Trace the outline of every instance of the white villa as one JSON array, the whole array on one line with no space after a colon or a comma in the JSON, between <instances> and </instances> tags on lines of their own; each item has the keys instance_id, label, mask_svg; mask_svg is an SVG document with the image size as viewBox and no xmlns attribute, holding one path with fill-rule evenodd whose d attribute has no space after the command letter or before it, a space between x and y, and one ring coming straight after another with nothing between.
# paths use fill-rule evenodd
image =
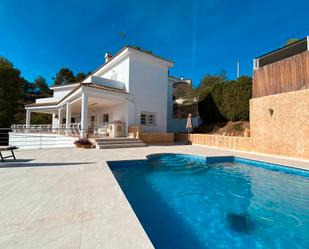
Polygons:
<instances>
[{"instance_id":1,"label":"white villa","mask_svg":"<svg viewBox=\"0 0 309 249\"><path fill-rule=\"evenodd\" d=\"M78 83L73 83L68 85L56 86L50 87L53 91L53 97L36 99L35 103L26 106L26 122L25 126L15 125L13 128L13 133L19 131L24 127L24 133L33 133L34 129L41 129L48 133L55 133L68 136L78 136L82 137L91 136L127 136L129 127L132 126L140 126L143 132L148 133L167 133L185 131L185 126L186 120L179 119L175 120L172 115L173 109L173 84L181 82L186 82L191 85L191 81L177 78L169 76L169 69L174 66L173 62L137 48L127 45L114 55L106 53L105 58L105 63L96 70L83 81ZM31 112L47 113L52 115L52 124L44 126L31 126ZM112 127L111 124L115 124L114 131L111 131Z\"/></svg>"}]
</instances>

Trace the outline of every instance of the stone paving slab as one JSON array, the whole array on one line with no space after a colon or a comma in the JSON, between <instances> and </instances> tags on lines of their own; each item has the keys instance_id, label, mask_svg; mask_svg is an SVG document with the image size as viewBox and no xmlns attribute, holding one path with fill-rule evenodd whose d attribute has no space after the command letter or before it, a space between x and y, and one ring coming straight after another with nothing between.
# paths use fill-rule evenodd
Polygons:
<instances>
[{"instance_id":1,"label":"stone paving slab","mask_svg":"<svg viewBox=\"0 0 309 249\"><path fill-rule=\"evenodd\" d=\"M73 148L30 150L20 150L16 152L17 162L0 163L0 248L29 248L33 249L37 248L68 249L109 248L113 249L122 248L154 248L108 166L106 161L123 160L145 159L147 155L157 153L179 153L208 156L225 155L232 155L309 169L309 161L232 151L200 146L192 146L174 145L172 146L152 146L141 148L136 148L101 150L93 149L86 150Z\"/></svg>"}]
</instances>

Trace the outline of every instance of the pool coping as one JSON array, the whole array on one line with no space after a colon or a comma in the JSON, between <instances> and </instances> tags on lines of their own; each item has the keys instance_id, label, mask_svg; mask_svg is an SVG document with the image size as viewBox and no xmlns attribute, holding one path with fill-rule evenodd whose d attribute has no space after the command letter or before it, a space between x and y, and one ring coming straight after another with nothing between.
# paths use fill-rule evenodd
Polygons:
<instances>
[{"instance_id":1,"label":"pool coping","mask_svg":"<svg viewBox=\"0 0 309 249\"><path fill-rule=\"evenodd\" d=\"M265 162L272 164L278 164L287 167L297 168L298 169L309 170L309 159L302 158L290 157L280 155L272 154L261 153L249 151L220 148L211 146L194 144L193 146L215 150L218 150L226 153L231 156L239 157L248 159L253 160ZM201 155L203 154L198 153Z\"/></svg>"}]
</instances>

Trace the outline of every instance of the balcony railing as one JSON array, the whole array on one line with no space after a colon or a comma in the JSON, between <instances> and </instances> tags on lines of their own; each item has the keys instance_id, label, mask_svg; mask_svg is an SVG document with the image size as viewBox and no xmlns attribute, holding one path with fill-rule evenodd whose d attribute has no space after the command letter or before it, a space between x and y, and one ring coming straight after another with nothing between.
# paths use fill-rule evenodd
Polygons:
<instances>
[{"instance_id":1,"label":"balcony railing","mask_svg":"<svg viewBox=\"0 0 309 249\"><path fill-rule=\"evenodd\" d=\"M66 124L62 124L58 127L57 128L53 128L51 124L30 125L22 124L13 124L11 127L11 132L25 134L27 133L32 134L55 134L68 136L79 137L81 133L81 123L71 123L67 129ZM106 123L98 125L95 123L89 123L88 126L88 130L85 132L90 136L103 135L107 136L109 133L109 123Z\"/></svg>"},{"instance_id":2,"label":"balcony railing","mask_svg":"<svg viewBox=\"0 0 309 249\"><path fill-rule=\"evenodd\" d=\"M65 124L63 124L56 128L49 124L32 125L20 124L13 124L11 127L12 132L17 133L22 133L43 134L56 134L77 137L80 135L80 123L71 123L68 128L67 128Z\"/></svg>"}]
</instances>

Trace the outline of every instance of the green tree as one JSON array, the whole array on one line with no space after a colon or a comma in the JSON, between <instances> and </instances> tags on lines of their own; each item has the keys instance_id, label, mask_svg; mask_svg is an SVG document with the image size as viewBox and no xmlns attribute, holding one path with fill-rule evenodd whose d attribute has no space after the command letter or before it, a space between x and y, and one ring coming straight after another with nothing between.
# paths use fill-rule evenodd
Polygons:
<instances>
[{"instance_id":1,"label":"green tree","mask_svg":"<svg viewBox=\"0 0 309 249\"><path fill-rule=\"evenodd\" d=\"M41 77L43 76L39 76L34 80L33 84L36 90L39 94L40 95L46 97L48 97L52 95L52 92L48 86L47 82L46 82L45 78Z\"/></svg>"},{"instance_id":2,"label":"green tree","mask_svg":"<svg viewBox=\"0 0 309 249\"><path fill-rule=\"evenodd\" d=\"M81 82L92 73L90 72L86 73L88 74L82 72L78 72L80 73L77 73L75 77L76 81L77 82Z\"/></svg>"},{"instance_id":3,"label":"green tree","mask_svg":"<svg viewBox=\"0 0 309 249\"><path fill-rule=\"evenodd\" d=\"M243 76L235 80L222 82L218 82L212 86L212 88L204 95L200 99L198 108L200 117L206 122L210 123L215 122L219 122L229 120L234 121L245 120L249 120L249 101L252 96L252 78L247 76Z\"/></svg>"},{"instance_id":4,"label":"green tree","mask_svg":"<svg viewBox=\"0 0 309 249\"><path fill-rule=\"evenodd\" d=\"M32 113L31 116L31 124L51 124L52 122L52 116L51 114L41 113Z\"/></svg>"},{"instance_id":5,"label":"green tree","mask_svg":"<svg viewBox=\"0 0 309 249\"><path fill-rule=\"evenodd\" d=\"M54 84L55 86L64 85L71 83L76 82L76 80L72 71L69 69L65 67L64 67L59 70L59 71L53 79L54 79Z\"/></svg>"},{"instance_id":6,"label":"green tree","mask_svg":"<svg viewBox=\"0 0 309 249\"><path fill-rule=\"evenodd\" d=\"M179 84L175 83L177 84L175 88L174 89L173 96L175 99L179 98L183 98L190 99L196 97L196 92L195 88L191 85L187 83L183 83Z\"/></svg>"},{"instance_id":7,"label":"green tree","mask_svg":"<svg viewBox=\"0 0 309 249\"><path fill-rule=\"evenodd\" d=\"M24 92L24 86L26 82L21 76L20 71L13 66L13 64L6 59L0 56L0 127L10 127L11 124L17 121L20 112L23 108Z\"/></svg>"},{"instance_id":8,"label":"green tree","mask_svg":"<svg viewBox=\"0 0 309 249\"><path fill-rule=\"evenodd\" d=\"M197 89L196 90L197 93L196 93L199 97L199 99L202 99L210 92L213 87L217 84L225 83L227 80L226 72L224 71L223 71L216 75L213 75L207 74L201 81Z\"/></svg>"}]
</instances>

